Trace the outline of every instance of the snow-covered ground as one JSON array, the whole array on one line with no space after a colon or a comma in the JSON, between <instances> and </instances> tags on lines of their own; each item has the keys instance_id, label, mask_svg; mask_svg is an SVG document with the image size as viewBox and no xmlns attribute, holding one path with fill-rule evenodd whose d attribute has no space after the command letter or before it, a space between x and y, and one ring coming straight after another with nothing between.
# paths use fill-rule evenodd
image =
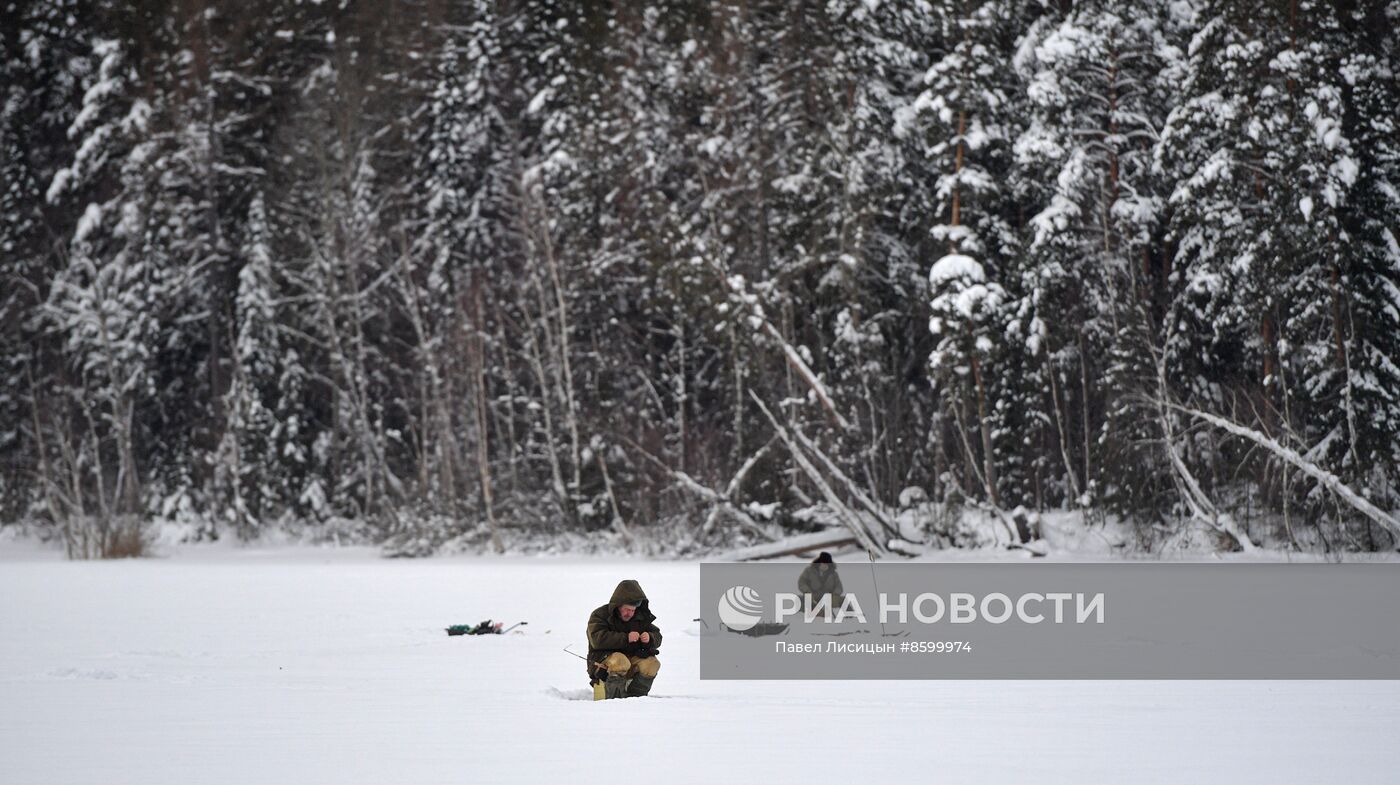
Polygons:
<instances>
[{"instance_id":1,"label":"snow-covered ground","mask_svg":"<svg viewBox=\"0 0 1400 785\"><path fill-rule=\"evenodd\" d=\"M1166 783L1394 783L1400 723L1400 682L723 682L698 679L698 570L695 564L523 558L388 561L364 549L186 549L159 560L72 563L29 545L11 542L0 547L0 782L6 785L254 783L458 783L903 782ZM582 650L585 618L624 576L638 579L649 594L666 638L654 698L588 702L582 664L561 649ZM487 619L530 622L518 635L448 638L443 627Z\"/></svg>"}]
</instances>

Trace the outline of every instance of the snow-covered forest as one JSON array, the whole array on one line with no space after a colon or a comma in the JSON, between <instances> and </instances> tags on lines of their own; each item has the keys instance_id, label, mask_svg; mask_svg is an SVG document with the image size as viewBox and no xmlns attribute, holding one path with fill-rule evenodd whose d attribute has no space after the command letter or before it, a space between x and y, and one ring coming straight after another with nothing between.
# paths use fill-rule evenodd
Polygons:
<instances>
[{"instance_id":1,"label":"snow-covered forest","mask_svg":"<svg viewBox=\"0 0 1400 785\"><path fill-rule=\"evenodd\" d=\"M840 524L871 550L1033 543L1048 512L1079 527L1127 530L1126 548L1394 550L1400 495L1400 2L1284 0L682 0L558 2L554 0L22 0L0 3L0 515L63 539L75 557L130 553L153 524L181 526L190 538L255 538L274 532L319 540L384 543L393 554L512 547L618 548L659 555L709 552Z\"/></svg>"}]
</instances>

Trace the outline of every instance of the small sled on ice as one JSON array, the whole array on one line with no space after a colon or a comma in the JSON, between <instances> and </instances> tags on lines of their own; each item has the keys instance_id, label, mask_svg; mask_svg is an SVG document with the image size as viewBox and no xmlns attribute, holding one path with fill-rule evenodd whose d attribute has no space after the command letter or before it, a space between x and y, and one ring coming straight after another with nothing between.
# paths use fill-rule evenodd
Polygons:
<instances>
[{"instance_id":1,"label":"small sled on ice","mask_svg":"<svg viewBox=\"0 0 1400 785\"><path fill-rule=\"evenodd\" d=\"M448 636L477 635L502 635L528 622L522 621L505 628L503 622L494 622L489 619L474 625L467 624L455 625L445 628Z\"/></svg>"},{"instance_id":2,"label":"small sled on ice","mask_svg":"<svg viewBox=\"0 0 1400 785\"><path fill-rule=\"evenodd\" d=\"M762 637L785 634L791 625L785 623L761 622L746 630L740 630L734 629L722 624L720 625L721 629L733 633L753 637Z\"/></svg>"},{"instance_id":3,"label":"small sled on ice","mask_svg":"<svg viewBox=\"0 0 1400 785\"><path fill-rule=\"evenodd\" d=\"M785 634L789 628L791 624L771 622L760 622L745 630L734 629L722 623L719 626L720 630L751 637L762 637ZM699 622L708 631L708 625L703 618L697 618L693 620Z\"/></svg>"}]
</instances>

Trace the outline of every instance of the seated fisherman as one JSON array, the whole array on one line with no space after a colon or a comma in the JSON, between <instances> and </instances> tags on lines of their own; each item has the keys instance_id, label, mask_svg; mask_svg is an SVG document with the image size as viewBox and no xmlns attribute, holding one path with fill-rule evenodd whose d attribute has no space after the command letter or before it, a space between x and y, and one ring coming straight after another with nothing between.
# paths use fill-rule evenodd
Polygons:
<instances>
[{"instance_id":1,"label":"seated fisherman","mask_svg":"<svg viewBox=\"0 0 1400 785\"><path fill-rule=\"evenodd\" d=\"M622 580L614 591L609 602L593 611L586 626L589 650L587 659L590 681L595 687L595 699L646 696L660 667L657 651L661 643L661 634L655 623L655 617L649 608L648 599L636 580Z\"/></svg>"},{"instance_id":2,"label":"seated fisherman","mask_svg":"<svg viewBox=\"0 0 1400 785\"><path fill-rule=\"evenodd\" d=\"M804 611L808 613L825 597L830 597L830 613L834 614L841 608L844 598L842 583L834 565L831 555L827 552L823 552L799 575L798 588L799 594L803 596Z\"/></svg>"}]
</instances>

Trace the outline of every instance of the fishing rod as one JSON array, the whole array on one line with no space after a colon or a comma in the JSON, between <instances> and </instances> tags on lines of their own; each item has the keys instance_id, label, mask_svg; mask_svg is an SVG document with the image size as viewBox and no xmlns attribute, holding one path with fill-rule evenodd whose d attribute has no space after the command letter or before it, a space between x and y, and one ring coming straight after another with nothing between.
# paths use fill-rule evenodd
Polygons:
<instances>
[{"instance_id":1,"label":"fishing rod","mask_svg":"<svg viewBox=\"0 0 1400 785\"><path fill-rule=\"evenodd\" d=\"M585 656L571 650L569 646L565 646L562 650L592 665L596 668L601 668L603 667L602 663L596 662L590 662Z\"/></svg>"},{"instance_id":2,"label":"fishing rod","mask_svg":"<svg viewBox=\"0 0 1400 785\"><path fill-rule=\"evenodd\" d=\"M877 604L879 603L881 595L878 584L878 580L876 576L874 551L867 548L867 554L869 559L870 567L875 588ZM883 615L881 612L880 624L882 637L887 637Z\"/></svg>"}]
</instances>

